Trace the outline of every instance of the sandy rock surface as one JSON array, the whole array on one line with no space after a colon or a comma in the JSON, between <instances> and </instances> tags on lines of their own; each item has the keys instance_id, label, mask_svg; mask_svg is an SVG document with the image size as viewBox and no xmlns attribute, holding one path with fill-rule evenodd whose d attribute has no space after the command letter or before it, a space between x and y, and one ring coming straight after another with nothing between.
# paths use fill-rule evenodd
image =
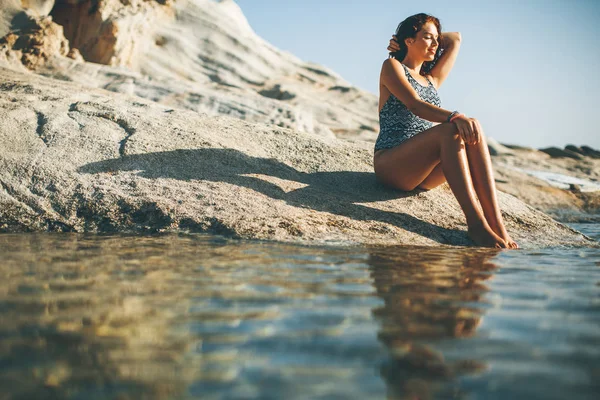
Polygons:
<instances>
[{"instance_id":1,"label":"sandy rock surface","mask_svg":"<svg viewBox=\"0 0 600 400\"><path fill-rule=\"evenodd\" d=\"M372 169L372 151L342 140L225 117L213 117L194 112L169 108L136 98L33 75L2 69L3 81L0 85L0 231L88 231L95 232L140 231L146 232L175 231L214 232L236 237L310 243L452 245L469 245L464 218L452 193L446 185L430 191L407 193L384 188L376 182ZM525 247L569 245L589 245L593 242L508 194L498 193L509 233Z\"/></svg>"}]
</instances>

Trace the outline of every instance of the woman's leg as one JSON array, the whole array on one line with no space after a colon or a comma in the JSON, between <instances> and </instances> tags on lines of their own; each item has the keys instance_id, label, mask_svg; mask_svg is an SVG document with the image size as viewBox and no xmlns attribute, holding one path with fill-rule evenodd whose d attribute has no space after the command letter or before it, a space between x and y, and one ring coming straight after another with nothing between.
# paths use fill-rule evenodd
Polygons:
<instances>
[{"instance_id":1,"label":"woman's leg","mask_svg":"<svg viewBox=\"0 0 600 400\"><path fill-rule=\"evenodd\" d=\"M397 147L383 151L375 156L374 162L375 172L378 178L385 184L407 191L413 190L426 179L439 164L445 176L466 217L469 228L469 236L479 245L494 247L507 247L506 242L492 231L479 207L472 182L464 143L458 134L455 125L450 123L444 123L435 126L415 136Z\"/></svg>"},{"instance_id":2,"label":"woman's leg","mask_svg":"<svg viewBox=\"0 0 600 400\"><path fill-rule=\"evenodd\" d=\"M483 134L481 142L475 145L467 145L466 148L474 188L482 207L486 220L494 232L506 241L511 248L517 248L519 247L510 236L507 232L503 222L497 200L495 186L488 147ZM432 189L446 182L446 179L442 169L441 164L438 164L424 181L419 184L418 188L426 190Z\"/></svg>"},{"instance_id":3,"label":"woman's leg","mask_svg":"<svg viewBox=\"0 0 600 400\"><path fill-rule=\"evenodd\" d=\"M507 232L503 222L501 212L498 204L492 166L486 139L482 131L480 143L472 145L466 145L466 151L471 175L473 179L473 185L484 213L486 220L494 232L505 240L511 248L518 248L518 245L510 237Z\"/></svg>"},{"instance_id":4,"label":"woman's leg","mask_svg":"<svg viewBox=\"0 0 600 400\"><path fill-rule=\"evenodd\" d=\"M419 189L430 190L448 181L443 172L442 166L440 162L432 171L418 186Z\"/></svg>"}]
</instances>

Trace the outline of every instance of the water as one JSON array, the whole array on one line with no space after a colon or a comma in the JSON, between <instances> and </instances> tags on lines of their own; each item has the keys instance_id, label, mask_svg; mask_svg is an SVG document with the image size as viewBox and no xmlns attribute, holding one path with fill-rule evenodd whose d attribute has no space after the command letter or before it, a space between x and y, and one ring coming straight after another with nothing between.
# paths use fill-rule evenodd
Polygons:
<instances>
[{"instance_id":1,"label":"water","mask_svg":"<svg viewBox=\"0 0 600 400\"><path fill-rule=\"evenodd\" d=\"M571 184L578 185L581 192L594 192L600 190L600 185L596 182L588 179L584 179L571 176L548 171L540 171L521 168L511 165L504 164L503 166L516 171L522 172L545 181L552 186L562 189L569 190Z\"/></svg>"},{"instance_id":2,"label":"water","mask_svg":"<svg viewBox=\"0 0 600 400\"><path fill-rule=\"evenodd\" d=\"M368 248L310 247L232 240L206 235L124 236L24 234L0 236L0 399L68 398L73 399L337 399L596 399L600 392L600 249L498 251L478 249L439 249L408 247ZM574 228L600 240L600 224L573 224Z\"/></svg>"}]
</instances>

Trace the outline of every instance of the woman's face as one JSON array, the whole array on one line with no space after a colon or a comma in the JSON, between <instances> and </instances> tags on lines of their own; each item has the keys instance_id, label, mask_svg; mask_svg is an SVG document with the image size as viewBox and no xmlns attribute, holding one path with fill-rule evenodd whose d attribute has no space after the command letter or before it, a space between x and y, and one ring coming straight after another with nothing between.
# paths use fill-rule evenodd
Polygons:
<instances>
[{"instance_id":1,"label":"woman's face","mask_svg":"<svg viewBox=\"0 0 600 400\"><path fill-rule=\"evenodd\" d=\"M425 61L430 61L434 59L439 43L439 34L434 23L428 22L423 25L420 31L417 32L415 38L409 38L406 40L409 51L413 56L425 59Z\"/></svg>"}]
</instances>

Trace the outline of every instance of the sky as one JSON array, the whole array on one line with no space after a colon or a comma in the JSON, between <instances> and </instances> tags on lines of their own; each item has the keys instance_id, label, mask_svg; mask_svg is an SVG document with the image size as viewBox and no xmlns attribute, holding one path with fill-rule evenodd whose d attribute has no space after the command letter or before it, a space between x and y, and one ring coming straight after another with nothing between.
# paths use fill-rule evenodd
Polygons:
<instances>
[{"instance_id":1,"label":"sky","mask_svg":"<svg viewBox=\"0 0 600 400\"><path fill-rule=\"evenodd\" d=\"M382 63L388 56L387 45L399 22L411 15L423 12L440 18L443 32L461 32L461 47L455 66L439 90L443 108L461 112L480 121L486 135L500 142L540 148L554 146L563 147L567 144L584 145L600 148L600 128L595 119L600 113L600 0L500 0L494 1L454 0L405 1L393 0L236 0L256 33L279 49L287 51L303 60L317 63L332 69L353 85L378 95L378 81Z\"/></svg>"}]
</instances>

